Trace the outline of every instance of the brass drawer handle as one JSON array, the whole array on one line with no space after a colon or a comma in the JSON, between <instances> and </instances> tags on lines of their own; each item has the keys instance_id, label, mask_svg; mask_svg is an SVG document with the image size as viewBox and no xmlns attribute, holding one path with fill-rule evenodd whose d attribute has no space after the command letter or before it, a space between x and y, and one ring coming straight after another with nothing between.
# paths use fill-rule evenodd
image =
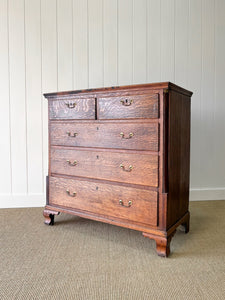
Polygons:
<instances>
[{"instance_id":1,"label":"brass drawer handle","mask_svg":"<svg viewBox=\"0 0 225 300\"><path fill-rule=\"evenodd\" d=\"M68 102L70 103L65 103L66 106L71 109L74 108L76 107L74 106L78 105L74 102L75 103Z\"/></svg>"},{"instance_id":2,"label":"brass drawer handle","mask_svg":"<svg viewBox=\"0 0 225 300\"><path fill-rule=\"evenodd\" d=\"M69 137L75 137L79 134L75 132L76 133L66 132Z\"/></svg>"},{"instance_id":3,"label":"brass drawer handle","mask_svg":"<svg viewBox=\"0 0 225 300\"><path fill-rule=\"evenodd\" d=\"M71 166L76 166L77 165L77 161L75 159L73 163L69 160L67 160L67 163Z\"/></svg>"},{"instance_id":4,"label":"brass drawer handle","mask_svg":"<svg viewBox=\"0 0 225 300\"><path fill-rule=\"evenodd\" d=\"M131 172L133 168L132 164L131 166L130 164L129 169L126 170L123 164L120 164L120 168L124 171L127 172Z\"/></svg>"},{"instance_id":5,"label":"brass drawer handle","mask_svg":"<svg viewBox=\"0 0 225 300\"><path fill-rule=\"evenodd\" d=\"M122 206L126 207L130 207L132 205L132 201L130 201L129 200L128 205L124 205L123 201L121 200L119 200L119 204Z\"/></svg>"},{"instance_id":6,"label":"brass drawer handle","mask_svg":"<svg viewBox=\"0 0 225 300\"><path fill-rule=\"evenodd\" d=\"M134 135L131 131L131 134L130 132L128 137L125 137L125 135L122 131L120 134L121 138L128 139L132 138Z\"/></svg>"},{"instance_id":7,"label":"brass drawer handle","mask_svg":"<svg viewBox=\"0 0 225 300\"><path fill-rule=\"evenodd\" d=\"M76 192L70 193L70 192L67 188L66 192L69 196L74 197L76 196Z\"/></svg>"},{"instance_id":8,"label":"brass drawer handle","mask_svg":"<svg viewBox=\"0 0 225 300\"><path fill-rule=\"evenodd\" d=\"M126 100L121 100L119 101L123 104L122 105L126 106L130 106L133 102L133 100L132 100L124 99Z\"/></svg>"}]
</instances>

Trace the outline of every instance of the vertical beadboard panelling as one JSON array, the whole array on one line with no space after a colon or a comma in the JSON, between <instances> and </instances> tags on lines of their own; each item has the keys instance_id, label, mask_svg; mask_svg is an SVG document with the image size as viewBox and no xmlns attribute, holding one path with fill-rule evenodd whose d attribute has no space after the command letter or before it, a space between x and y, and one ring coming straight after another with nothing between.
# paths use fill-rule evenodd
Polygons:
<instances>
[{"instance_id":1,"label":"vertical beadboard panelling","mask_svg":"<svg viewBox=\"0 0 225 300\"><path fill-rule=\"evenodd\" d=\"M122 1L118 1L118 81L119 85L132 84L133 78L133 0L124 0Z\"/></svg>"},{"instance_id":2,"label":"vertical beadboard panelling","mask_svg":"<svg viewBox=\"0 0 225 300\"><path fill-rule=\"evenodd\" d=\"M43 184L42 171L42 111L41 80L41 39L40 6L40 1L34 0L25 0L25 21L26 51L26 82L27 116L27 152L28 174L28 193L42 193L43 189L42 184Z\"/></svg>"},{"instance_id":3,"label":"vertical beadboard panelling","mask_svg":"<svg viewBox=\"0 0 225 300\"><path fill-rule=\"evenodd\" d=\"M160 80L160 69L161 71L160 62L160 46L161 24L161 10L160 1L156 0L147 0L147 65L147 81L150 82L159 82Z\"/></svg>"},{"instance_id":4,"label":"vertical beadboard panelling","mask_svg":"<svg viewBox=\"0 0 225 300\"><path fill-rule=\"evenodd\" d=\"M57 50L57 9L56 0L52 0L44 1L46 0L41 0L41 18L42 50L42 83L43 93L54 92L58 90L58 84L57 77L58 79Z\"/></svg>"},{"instance_id":5,"label":"vertical beadboard panelling","mask_svg":"<svg viewBox=\"0 0 225 300\"><path fill-rule=\"evenodd\" d=\"M57 82L57 25L56 20L57 13L56 4L56 0L47 0L49 1L41 0L41 29L42 51L42 92L44 93L57 91L58 87ZM42 101L43 117L43 178L45 184L45 177L48 172L48 109L47 100L43 97Z\"/></svg>"},{"instance_id":6,"label":"vertical beadboard panelling","mask_svg":"<svg viewBox=\"0 0 225 300\"><path fill-rule=\"evenodd\" d=\"M161 11L161 71L160 69L161 77L160 81L170 81L174 82L174 10L175 12L174 0L168 0L162 2Z\"/></svg>"},{"instance_id":7,"label":"vertical beadboard panelling","mask_svg":"<svg viewBox=\"0 0 225 300\"><path fill-rule=\"evenodd\" d=\"M224 0L75 0L0 0L0 58L1 110L0 114L1 154L3 158L0 175L0 199L2 208L12 205L19 206L28 206L43 205L48 162L48 131L47 100L42 97L42 93L60 90L76 89L147 82L172 81L193 91L192 105L191 180L192 196L196 199L221 199L225 197L225 170L224 166L225 140L225 122L224 113L225 109L224 92L225 64L224 56L225 50L225 20L224 16L225 6Z\"/></svg>"},{"instance_id":8,"label":"vertical beadboard panelling","mask_svg":"<svg viewBox=\"0 0 225 300\"><path fill-rule=\"evenodd\" d=\"M25 26L24 21L24 0L9 0L9 50L10 62L9 67L10 71L10 99L11 121L11 142L12 176L12 194L25 194L27 191L27 155L26 118L26 101L25 88L26 84L25 79L25 39L24 30Z\"/></svg>"},{"instance_id":9,"label":"vertical beadboard panelling","mask_svg":"<svg viewBox=\"0 0 225 300\"><path fill-rule=\"evenodd\" d=\"M89 43L89 86L92 87L99 87L103 86L104 79L103 68L103 60L104 62L103 53L103 5L102 0L89 0L88 3L88 15L89 25L88 29Z\"/></svg>"},{"instance_id":10,"label":"vertical beadboard panelling","mask_svg":"<svg viewBox=\"0 0 225 300\"><path fill-rule=\"evenodd\" d=\"M213 178L213 182L216 187L224 187L225 183L225 116L224 118L225 110L225 94L224 90L225 80L225 38L225 19L224 15L225 9L225 0L216 0L215 3L215 66L215 108L214 112L215 122L214 132L215 136L215 150L214 154L216 159L215 160L215 178Z\"/></svg>"},{"instance_id":11,"label":"vertical beadboard panelling","mask_svg":"<svg viewBox=\"0 0 225 300\"><path fill-rule=\"evenodd\" d=\"M133 83L136 84L141 83L145 83L147 79L147 68L146 70L147 56L146 45L147 41L146 37L147 27L147 14L146 16L147 1L145 0L133 0Z\"/></svg>"},{"instance_id":12,"label":"vertical beadboard panelling","mask_svg":"<svg viewBox=\"0 0 225 300\"><path fill-rule=\"evenodd\" d=\"M201 91L202 95L201 116L201 124L200 147L201 151L200 162L201 171L204 176L199 177L199 185L203 188L212 185L212 182L215 175L214 170L215 161L213 160L214 140L214 75L215 77L214 70L214 0L203 0L202 3L202 80Z\"/></svg>"},{"instance_id":13,"label":"vertical beadboard panelling","mask_svg":"<svg viewBox=\"0 0 225 300\"><path fill-rule=\"evenodd\" d=\"M200 119L201 115L201 72L202 68L201 53L202 49L201 30L202 28L201 23L201 0L190 0L189 25L189 41L188 54L189 52L188 61L188 81L187 88L194 92L191 101L191 160L191 171L190 175L191 185L192 188L199 188L199 180L202 175L200 165L200 158L201 154L200 149L200 129L201 123Z\"/></svg>"},{"instance_id":14,"label":"vertical beadboard panelling","mask_svg":"<svg viewBox=\"0 0 225 300\"><path fill-rule=\"evenodd\" d=\"M0 82L1 98L0 121L0 148L2 160L1 162L0 177L0 194L4 194L11 193L11 166L10 131L10 107L9 78L9 68L8 61L9 63L8 42L8 7L7 0L2 0L0 3L0 38L1 42L0 51Z\"/></svg>"},{"instance_id":15,"label":"vertical beadboard panelling","mask_svg":"<svg viewBox=\"0 0 225 300\"><path fill-rule=\"evenodd\" d=\"M117 1L105 0L103 2L103 28L104 56L104 86L114 86L118 84L117 71L117 15Z\"/></svg>"},{"instance_id":16,"label":"vertical beadboard panelling","mask_svg":"<svg viewBox=\"0 0 225 300\"><path fill-rule=\"evenodd\" d=\"M175 0L175 50L174 48L175 54L175 77L174 75L175 83L177 84L184 87L187 85L187 81L188 53L188 24L189 16L188 18L189 12L189 1L185 0Z\"/></svg>"},{"instance_id":17,"label":"vertical beadboard panelling","mask_svg":"<svg viewBox=\"0 0 225 300\"><path fill-rule=\"evenodd\" d=\"M73 87L73 31L72 33L73 27L73 19L72 21L73 13L73 8L72 10L73 5L72 0L57 0L57 21L58 43L58 90L71 90Z\"/></svg>"},{"instance_id":18,"label":"vertical beadboard panelling","mask_svg":"<svg viewBox=\"0 0 225 300\"><path fill-rule=\"evenodd\" d=\"M89 87L88 78L88 25L87 6L88 8L87 1L89 0L73 0L73 70L74 76L73 89L80 89Z\"/></svg>"}]
</instances>

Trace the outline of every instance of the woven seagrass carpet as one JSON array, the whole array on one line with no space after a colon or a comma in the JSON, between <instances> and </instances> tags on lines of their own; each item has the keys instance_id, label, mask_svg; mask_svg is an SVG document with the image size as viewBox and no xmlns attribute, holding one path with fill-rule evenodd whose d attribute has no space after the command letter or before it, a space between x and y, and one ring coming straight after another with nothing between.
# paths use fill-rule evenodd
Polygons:
<instances>
[{"instance_id":1,"label":"woven seagrass carpet","mask_svg":"<svg viewBox=\"0 0 225 300\"><path fill-rule=\"evenodd\" d=\"M190 202L191 222L190 232L186 236L179 228L171 243L171 254L169 258L158 257L155 250L155 242L143 237L140 232L64 214L55 217L55 226L48 226L43 224L42 208L1 209L0 215L0 299L24 299L59 299L100 300L165 299L225 299L225 201Z\"/></svg>"}]
</instances>

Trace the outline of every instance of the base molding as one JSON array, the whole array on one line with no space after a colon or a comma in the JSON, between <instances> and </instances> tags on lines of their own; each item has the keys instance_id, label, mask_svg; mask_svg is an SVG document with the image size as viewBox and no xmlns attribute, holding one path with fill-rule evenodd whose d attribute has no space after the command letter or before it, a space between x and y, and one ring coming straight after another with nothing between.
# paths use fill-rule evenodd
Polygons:
<instances>
[{"instance_id":1,"label":"base molding","mask_svg":"<svg viewBox=\"0 0 225 300\"><path fill-rule=\"evenodd\" d=\"M190 192L190 201L199 201L216 200L225 200L225 188L211 188L207 189L191 189Z\"/></svg>"},{"instance_id":2,"label":"base molding","mask_svg":"<svg viewBox=\"0 0 225 300\"><path fill-rule=\"evenodd\" d=\"M46 201L45 196L46 195L41 193L39 194L15 194L11 195L7 194L0 194L0 208L14 208L33 207L44 207Z\"/></svg>"}]
</instances>

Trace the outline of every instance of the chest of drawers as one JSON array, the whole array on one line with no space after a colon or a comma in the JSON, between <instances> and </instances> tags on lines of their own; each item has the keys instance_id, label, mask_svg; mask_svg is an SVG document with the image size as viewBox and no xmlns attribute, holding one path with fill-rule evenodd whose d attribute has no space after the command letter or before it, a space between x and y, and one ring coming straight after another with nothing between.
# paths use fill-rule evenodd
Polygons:
<instances>
[{"instance_id":1,"label":"chest of drawers","mask_svg":"<svg viewBox=\"0 0 225 300\"><path fill-rule=\"evenodd\" d=\"M154 84L148 84L44 94L48 100L49 116L49 173L47 177L47 197L44 212L45 224L54 225L54 216L62 212L141 231L145 237L156 240L157 255L168 256L170 252L170 241L179 225L183 225L187 234L189 230L189 174L190 152L190 101L192 93L169 82Z\"/></svg>"}]
</instances>

